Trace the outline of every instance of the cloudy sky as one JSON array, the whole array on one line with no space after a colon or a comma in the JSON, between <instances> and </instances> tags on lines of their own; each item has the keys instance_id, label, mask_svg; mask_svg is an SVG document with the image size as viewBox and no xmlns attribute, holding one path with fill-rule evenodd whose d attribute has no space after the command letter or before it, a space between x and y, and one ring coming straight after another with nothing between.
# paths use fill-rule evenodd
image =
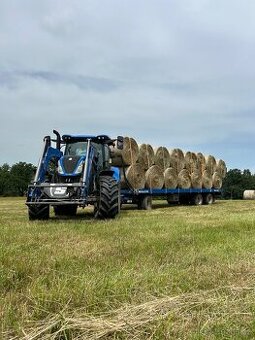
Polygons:
<instances>
[{"instance_id":1,"label":"cloudy sky","mask_svg":"<svg viewBox=\"0 0 255 340\"><path fill-rule=\"evenodd\" d=\"M52 129L58 129L61 133L108 134L113 137L121 134L135 137L138 142L147 142L156 146L179 147L187 151L200 151L225 160L229 168L250 169L255 173L255 0L55 0L0 0L0 164L24 161L36 164L41 152L43 136L51 134Z\"/></svg>"}]
</instances>

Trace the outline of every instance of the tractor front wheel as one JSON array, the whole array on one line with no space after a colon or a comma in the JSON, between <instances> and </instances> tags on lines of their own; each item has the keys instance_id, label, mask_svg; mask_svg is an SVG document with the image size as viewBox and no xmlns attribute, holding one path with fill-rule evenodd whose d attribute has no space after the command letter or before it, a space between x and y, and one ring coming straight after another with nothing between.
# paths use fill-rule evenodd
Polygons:
<instances>
[{"instance_id":1,"label":"tractor front wheel","mask_svg":"<svg viewBox=\"0 0 255 340\"><path fill-rule=\"evenodd\" d=\"M39 205L32 205L28 207L28 210L29 220L47 220L49 217L49 205L41 204L37 204Z\"/></svg>"},{"instance_id":2,"label":"tractor front wheel","mask_svg":"<svg viewBox=\"0 0 255 340\"><path fill-rule=\"evenodd\" d=\"M120 196L119 185L116 180L109 176L101 176L99 182L99 190L97 198L97 202L95 203L95 207L94 216L97 218L102 219L109 218L113 218L119 213L120 207Z\"/></svg>"}]
</instances>

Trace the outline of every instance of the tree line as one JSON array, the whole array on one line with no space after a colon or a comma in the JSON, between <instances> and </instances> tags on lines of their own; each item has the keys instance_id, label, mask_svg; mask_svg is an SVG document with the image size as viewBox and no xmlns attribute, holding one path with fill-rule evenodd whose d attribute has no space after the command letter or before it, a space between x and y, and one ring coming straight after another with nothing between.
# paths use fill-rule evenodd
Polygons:
<instances>
[{"instance_id":1,"label":"tree line","mask_svg":"<svg viewBox=\"0 0 255 340\"><path fill-rule=\"evenodd\" d=\"M0 166L0 196L24 196L26 192L28 184L30 183L33 178L35 174L36 168L33 164L24 162L18 162L11 166L6 163Z\"/></svg>"},{"instance_id":2,"label":"tree line","mask_svg":"<svg viewBox=\"0 0 255 340\"><path fill-rule=\"evenodd\" d=\"M224 177L224 179L222 189L222 195L224 199L242 199L244 190L255 190L255 174L252 174L250 170L246 169L242 171L238 169L232 169L227 172L225 179Z\"/></svg>"},{"instance_id":3,"label":"tree line","mask_svg":"<svg viewBox=\"0 0 255 340\"><path fill-rule=\"evenodd\" d=\"M36 171L36 167L33 164L24 162L18 162L11 166L6 163L0 166L0 196L25 196L27 188L28 185L34 177ZM228 171L226 176L223 182L222 191L222 198L227 199L241 199L243 195L244 190L255 189L255 174L252 174L249 169L242 170L236 169L232 169Z\"/></svg>"}]
</instances>

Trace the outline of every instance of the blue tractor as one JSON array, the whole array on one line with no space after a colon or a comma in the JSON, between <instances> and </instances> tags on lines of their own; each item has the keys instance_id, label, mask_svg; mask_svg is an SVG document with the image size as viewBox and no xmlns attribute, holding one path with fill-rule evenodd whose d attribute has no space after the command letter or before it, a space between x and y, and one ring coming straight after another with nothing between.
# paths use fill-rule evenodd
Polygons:
<instances>
[{"instance_id":1,"label":"blue tractor","mask_svg":"<svg viewBox=\"0 0 255 340\"><path fill-rule=\"evenodd\" d=\"M52 130L56 137L53 139L49 136L45 136L43 140L44 144L42 153L33 182L28 186L28 190L26 203L30 220L49 219L50 206L52 205L56 216L66 215L70 216L75 215L78 207L84 207L90 204L94 205L94 216L97 218L113 218L118 214L120 207L120 172L118 168L111 166L110 146L116 144L116 148L123 149L123 137L119 136L114 140L106 135L91 136L87 135L65 135L61 136L56 130ZM55 143L54 148L51 142Z\"/></svg>"}]
</instances>

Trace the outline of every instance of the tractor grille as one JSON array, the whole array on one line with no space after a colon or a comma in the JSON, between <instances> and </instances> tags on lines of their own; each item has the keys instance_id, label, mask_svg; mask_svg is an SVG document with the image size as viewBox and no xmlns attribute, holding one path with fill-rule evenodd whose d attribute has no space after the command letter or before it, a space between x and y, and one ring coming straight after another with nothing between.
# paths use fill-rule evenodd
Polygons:
<instances>
[{"instance_id":1,"label":"tractor grille","mask_svg":"<svg viewBox=\"0 0 255 340\"><path fill-rule=\"evenodd\" d=\"M80 156L65 156L63 159L63 166L66 173L72 174L74 171L80 158Z\"/></svg>"},{"instance_id":2,"label":"tractor grille","mask_svg":"<svg viewBox=\"0 0 255 340\"><path fill-rule=\"evenodd\" d=\"M59 176L58 181L58 183L76 183L76 184L80 181L81 177L82 176L78 175L76 176Z\"/></svg>"}]
</instances>

